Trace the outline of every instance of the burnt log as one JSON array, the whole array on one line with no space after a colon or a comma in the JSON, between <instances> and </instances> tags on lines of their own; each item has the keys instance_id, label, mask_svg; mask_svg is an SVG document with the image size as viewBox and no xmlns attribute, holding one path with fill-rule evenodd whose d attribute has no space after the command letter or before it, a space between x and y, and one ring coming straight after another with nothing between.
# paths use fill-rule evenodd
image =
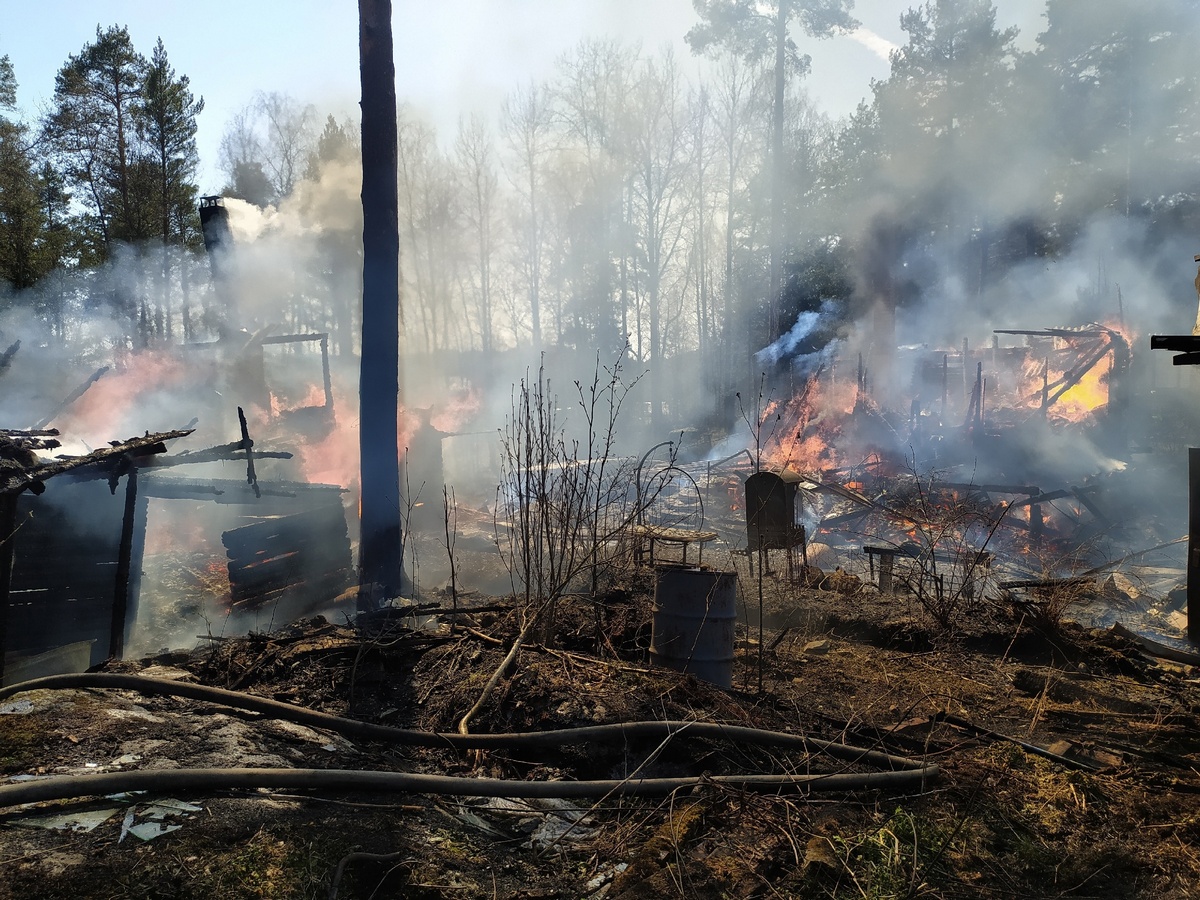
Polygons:
<instances>
[{"instance_id":1,"label":"burnt log","mask_svg":"<svg viewBox=\"0 0 1200 900\"><path fill-rule=\"evenodd\" d=\"M239 607L268 602L288 591L317 600L320 592L338 593L353 576L345 515L338 497L335 493L325 505L294 514L266 519L225 532L222 536L228 559L227 568L233 605Z\"/></svg>"},{"instance_id":2,"label":"burnt log","mask_svg":"<svg viewBox=\"0 0 1200 900\"><path fill-rule=\"evenodd\" d=\"M331 599L341 593L356 575L352 569L345 569L259 593L234 598L231 605L234 609L243 609L270 604L286 596L302 594L314 599Z\"/></svg>"}]
</instances>

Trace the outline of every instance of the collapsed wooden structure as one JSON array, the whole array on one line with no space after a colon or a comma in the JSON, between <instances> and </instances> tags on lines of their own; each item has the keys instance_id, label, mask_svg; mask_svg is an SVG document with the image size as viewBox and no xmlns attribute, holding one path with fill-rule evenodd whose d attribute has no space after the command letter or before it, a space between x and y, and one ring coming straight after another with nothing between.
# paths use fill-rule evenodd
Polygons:
<instances>
[{"instance_id":1,"label":"collapsed wooden structure","mask_svg":"<svg viewBox=\"0 0 1200 900\"><path fill-rule=\"evenodd\" d=\"M230 527L221 535L227 549L232 606L247 608L288 599L301 604L333 597L354 579L341 487L293 482L259 483L254 458L291 458L290 452L256 450L242 418L242 441L167 456L167 444L188 436L191 430L161 432L119 442L84 455L45 459L42 455L59 447L57 430L0 431L0 680L4 680L5 662L89 641L88 663L122 655L137 617L150 500L206 500L238 510L227 517ZM168 474L175 466L220 461L244 461L247 480L181 478ZM43 496L52 478L53 502ZM115 498L122 477L125 482L123 498Z\"/></svg>"}]
</instances>

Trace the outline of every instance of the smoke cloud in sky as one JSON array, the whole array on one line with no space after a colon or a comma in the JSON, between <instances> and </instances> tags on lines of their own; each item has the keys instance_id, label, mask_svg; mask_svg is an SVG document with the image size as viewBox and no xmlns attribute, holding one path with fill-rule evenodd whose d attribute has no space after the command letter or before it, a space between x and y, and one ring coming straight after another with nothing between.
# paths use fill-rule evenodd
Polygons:
<instances>
[{"instance_id":1,"label":"smoke cloud in sky","mask_svg":"<svg viewBox=\"0 0 1200 900\"><path fill-rule=\"evenodd\" d=\"M865 27L859 27L847 33L847 37L865 47L881 59L887 60L892 52L898 49L898 45Z\"/></svg>"},{"instance_id":2,"label":"smoke cloud in sky","mask_svg":"<svg viewBox=\"0 0 1200 900\"><path fill-rule=\"evenodd\" d=\"M770 345L756 353L755 358L760 365L774 367L783 358L805 353L801 348L802 343L821 327L831 324L835 321L834 317L839 311L837 302L831 299L825 299L818 310L801 312L790 330Z\"/></svg>"}]
</instances>

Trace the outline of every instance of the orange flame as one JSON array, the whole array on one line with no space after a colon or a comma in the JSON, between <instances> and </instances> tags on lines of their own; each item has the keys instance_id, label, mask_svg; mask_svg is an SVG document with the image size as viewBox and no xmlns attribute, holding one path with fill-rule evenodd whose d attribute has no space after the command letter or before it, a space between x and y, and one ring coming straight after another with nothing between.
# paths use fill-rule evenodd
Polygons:
<instances>
[{"instance_id":1,"label":"orange flame","mask_svg":"<svg viewBox=\"0 0 1200 900\"><path fill-rule=\"evenodd\" d=\"M1023 369L1020 390L1024 406L1031 409L1041 409L1044 394L1049 398L1058 397L1046 410L1049 417L1067 422L1081 422L1108 406L1110 394L1110 379L1116 354L1125 352L1117 345L1123 341L1127 347L1132 337L1122 325L1108 323L1100 326L1103 330L1089 329L1080 331L1078 336L1059 336L1054 338L1053 352L1042 360L1030 356ZM1098 352L1104 353L1073 385L1060 394L1054 385L1069 375L1072 369L1086 362L1089 355ZM1104 342L1100 347L1086 343L1095 340L1099 334Z\"/></svg>"},{"instance_id":2,"label":"orange flame","mask_svg":"<svg viewBox=\"0 0 1200 900\"><path fill-rule=\"evenodd\" d=\"M783 403L775 402L768 404L761 421L760 429L764 438L763 460L768 468L789 468L810 472L840 467L849 462L838 447L846 421L854 410L857 394L855 385L847 380L835 382L830 379L814 378L807 383L804 390Z\"/></svg>"}]
</instances>

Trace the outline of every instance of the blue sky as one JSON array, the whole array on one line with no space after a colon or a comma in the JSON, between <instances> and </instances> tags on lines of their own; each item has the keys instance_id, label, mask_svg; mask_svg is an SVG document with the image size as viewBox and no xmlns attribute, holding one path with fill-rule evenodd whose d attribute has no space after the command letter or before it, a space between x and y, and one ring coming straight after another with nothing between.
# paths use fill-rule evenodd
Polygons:
<instances>
[{"instance_id":1,"label":"blue sky","mask_svg":"<svg viewBox=\"0 0 1200 900\"><path fill-rule=\"evenodd\" d=\"M95 37L96 26L127 25L136 48L148 56L160 35L177 72L190 76L193 91L206 99L198 140L202 160L201 191L216 192L222 180L216 169L216 151L227 120L259 90L284 92L338 116L355 115L358 91L357 4L354 0L111 0L0 0L0 53L11 57L19 84L18 99L27 120L34 120L52 98L55 74L67 58ZM609 36L642 43L650 51L671 42L682 60L690 56L681 38L696 20L690 0L393 0L398 96L424 112L443 133L452 132L460 115L476 111L492 117L506 93L520 83L550 75L555 59L586 37ZM899 13L915 3L899 0L857 0L855 12L867 31L857 39L840 37L803 46L815 60L807 88L825 112L846 115L868 92L871 78L887 77L887 42L900 42ZM1020 24L1029 40L1037 29L1036 0L1000 0L1002 25Z\"/></svg>"}]
</instances>

